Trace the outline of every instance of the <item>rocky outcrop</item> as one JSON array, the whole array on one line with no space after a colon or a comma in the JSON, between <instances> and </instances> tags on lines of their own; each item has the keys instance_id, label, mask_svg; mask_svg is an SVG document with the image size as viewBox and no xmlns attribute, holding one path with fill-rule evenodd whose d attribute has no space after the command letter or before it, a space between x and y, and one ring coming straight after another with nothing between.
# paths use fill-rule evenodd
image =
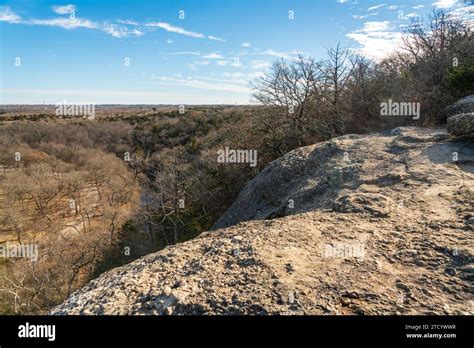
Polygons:
<instances>
[{"instance_id":1,"label":"rocky outcrop","mask_svg":"<svg viewBox=\"0 0 474 348\"><path fill-rule=\"evenodd\" d=\"M445 111L446 116L448 117L461 114L474 112L474 95L470 95L463 98L454 103L446 108Z\"/></svg>"},{"instance_id":2,"label":"rocky outcrop","mask_svg":"<svg viewBox=\"0 0 474 348\"><path fill-rule=\"evenodd\" d=\"M361 136L350 135L295 150L271 163L245 186L234 204L215 226L216 230L204 233L197 238L165 249L105 273L74 294L66 301L52 310L52 314L398 314L472 314L474 310L472 299L474 272L474 210L474 148L466 139L449 140L446 131L435 129L399 128L386 133Z\"/></svg>"},{"instance_id":3,"label":"rocky outcrop","mask_svg":"<svg viewBox=\"0 0 474 348\"><path fill-rule=\"evenodd\" d=\"M311 211L329 209L339 211L350 201L352 204L351 211L358 212L371 210L373 214L380 214L393 205L391 196L392 190L401 190L408 185L429 184L433 175L440 179L446 176L446 169L436 172L434 164L442 164L442 168L470 164L473 159L472 143L454 143L447 141L447 133L442 129L398 128L382 134L376 134L364 136L348 135L315 145L298 149L271 163L257 176L245 186L232 206L215 224L214 228L228 227L241 221L269 219ZM367 201L363 209L355 202L363 200ZM374 213L379 208L380 213Z\"/></svg>"},{"instance_id":4,"label":"rocky outcrop","mask_svg":"<svg viewBox=\"0 0 474 348\"><path fill-rule=\"evenodd\" d=\"M445 113L447 116L447 130L449 134L455 137L459 137L463 136L474 137L474 95L470 95L460 100L446 108Z\"/></svg>"}]
</instances>

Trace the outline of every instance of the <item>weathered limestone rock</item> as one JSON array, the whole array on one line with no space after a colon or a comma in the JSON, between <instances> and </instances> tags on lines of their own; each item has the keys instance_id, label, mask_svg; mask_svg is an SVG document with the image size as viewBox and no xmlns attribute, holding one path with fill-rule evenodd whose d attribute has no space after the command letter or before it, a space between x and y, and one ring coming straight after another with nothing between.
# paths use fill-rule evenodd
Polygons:
<instances>
[{"instance_id":1,"label":"weathered limestone rock","mask_svg":"<svg viewBox=\"0 0 474 348\"><path fill-rule=\"evenodd\" d=\"M390 132L362 136L350 135L295 150L274 161L245 186L233 205L216 224L217 230L207 232L192 240L165 249L105 273L76 292L63 303L52 310L51 314L156 314L160 315L207 314L370 314L473 314L472 293L474 250L473 200L474 196L474 149L467 139L450 140L446 132L438 129L398 128Z\"/></svg>"},{"instance_id":2,"label":"weathered limestone rock","mask_svg":"<svg viewBox=\"0 0 474 348\"><path fill-rule=\"evenodd\" d=\"M455 115L448 118L447 123L447 130L449 134L456 136L474 136L474 112L470 112L472 113L467 113Z\"/></svg>"}]
</instances>

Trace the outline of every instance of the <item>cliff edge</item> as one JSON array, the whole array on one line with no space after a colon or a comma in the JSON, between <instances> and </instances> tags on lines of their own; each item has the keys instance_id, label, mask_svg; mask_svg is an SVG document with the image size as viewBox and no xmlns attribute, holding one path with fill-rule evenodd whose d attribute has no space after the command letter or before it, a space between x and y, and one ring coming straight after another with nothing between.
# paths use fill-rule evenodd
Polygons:
<instances>
[{"instance_id":1,"label":"cliff edge","mask_svg":"<svg viewBox=\"0 0 474 348\"><path fill-rule=\"evenodd\" d=\"M474 244L474 147L470 138L451 138L443 129L423 129L407 127L379 134L342 136L323 143L297 149L274 161L245 186L232 206L215 225L215 230L204 233L197 238L165 249L105 273L75 293L66 301L52 310L52 314L369 314L473 314Z\"/></svg>"}]
</instances>

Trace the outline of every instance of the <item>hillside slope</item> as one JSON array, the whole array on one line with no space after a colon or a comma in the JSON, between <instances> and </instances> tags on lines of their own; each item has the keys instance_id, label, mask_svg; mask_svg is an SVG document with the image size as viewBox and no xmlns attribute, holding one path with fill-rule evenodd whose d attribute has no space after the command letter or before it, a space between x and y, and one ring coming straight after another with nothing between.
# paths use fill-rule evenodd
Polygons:
<instances>
[{"instance_id":1,"label":"hillside slope","mask_svg":"<svg viewBox=\"0 0 474 348\"><path fill-rule=\"evenodd\" d=\"M166 249L105 273L74 294L64 303L52 310L51 314L473 314L474 310L473 294L474 252L474 147L470 139L450 139L444 130L408 128L398 128L390 132L360 136L352 135L336 138L330 141L298 149L271 163L244 188L234 204L215 226L217 230L204 233L195 239Z\"/></svg>"}]
</instances>

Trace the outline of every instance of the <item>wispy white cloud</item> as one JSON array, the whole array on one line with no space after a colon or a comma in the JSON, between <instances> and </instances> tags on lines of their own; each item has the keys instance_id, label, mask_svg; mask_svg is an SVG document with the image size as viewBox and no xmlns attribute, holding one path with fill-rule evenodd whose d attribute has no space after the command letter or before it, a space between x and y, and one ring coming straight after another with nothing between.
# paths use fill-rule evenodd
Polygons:
<instances>
[{"instance_id":1,"label":"wispy white cloud","mask_svg":"<svg viewBox=\"0 0 474 348\"><path fill-rule=\"evenodd\" d=\"M226 40L210 35L209 34L208 39L221 42L226 42Z\"/></svg>"},{"instance_id":2,"label":"wispy white cloud","mask_svg":"<svg viewBox=\"0 0 474 348\"><path fill-rule=\"evenodd\" d=\"M144 34L137 30L130 31L125 28L120 29L116 26L108 24L100 24L87 19L76 17L60 17L44 19L39 19L35 18L24 20L19 16L14 13L8 8L2 7L4 8L0 8L0 21L5 21L10 23L14 23L32 25L37 25L59 27L66 29L84 28L93 29L99 29L110 34L115 37L124 37L132 35L137 36ZM53 11L59 14L69 14L76 10L75 5L67 5L63 6L52 6Z\"/></svg>"},{"instance_id":3,"label":"wispy white cloud","mask_svg":"<svg viewBox=\"0 0 474 348\"><path fill-rule=\"evenodd\" d=\"M338 0L338 3L345 4L349 4L353 5L354 4L358 4L358 1L342 0Z\"/></svg>"},{"instance_id":4,"label":"wispy white cloud","mask_svg":"<svg viewBox=\"0 0 474 348\"><path fill-rule=\"evenodd\" d=\"M218 52L202 53L198 51L182 51L176 52L165 53L165 55L169 55L198 56L202 58L202 59L187 64L188 67L193 70L196 70L198 65L209 65L213 60L217 65L224 66L239 66L240 62L237 58L231 59L226 59L223 55Z\"/></svg>"},{"instance_id":5,"label":"wispy white cloud","mask_svg":"<svg viewBox=\"0 0 474 348\"><path fill-rule=\"evenodd\" d=\"M263 50L262 54L276 57L288 59L293 59L294 57L300 53L301 52L299 52L295 50L287 52L277 51L272 49L268 49L264 51Z\"/></svg>"},{"instance_id":6,"label":"wispy white cloud","mask_svg":"<svg viewBox=\"0 0 474 348\"><path fill-rule=\"evenodd\" d=\"M363 28L359 31L368 33L373 32L377 32L384 31L390 29L390 22L388 21L372 21L370 22L365 22Z\"/></svg>"},{"instance_id":7,"label":"wispy white cloud","mask_svg":"<svg viewBox=\"0 0 474 348\"><path fill-rule=\"evenodd\" d=\"M346 34L347 37L356 41L360 46L360 48L356 49L361 54L372 59L379 60L386 56L389 53L395 50L401 42L402 38L402 33L393 29L389 21L373 21L369 22L365 22L362 29Z\"/></svg>"},{"instance_id":8,"label":"wispy white cloud","mask_svg":"<svg viewBox=\"0 0 474 348\"><path fill-rule=\"evenodd\" d=\"M470 3L471 4L467 3L465 4L461 4L455 8L451 10L450 11L450 12L454 17L462 19L470 28L474 30L474 4Z\"/></svg>"},{"instance_id":9,"label":"wispy white cloud","mask_svg":"<svg viewBox=\"0 0 474 348\"><path fill-rule=\"evenodd\" d=\"M250 68L254 70L264 70L270 67L271 66L271 62L266 60L252 60L250 63Z\"/></svg>"},{"instance_id":10,"label":"wispy white cloud","mask_svg":"<svg viewBox=\"0 0 474 348\"><path fill-rule=\"evenodd\" d=\"M403 11L399 11L398 19L403 20L407 20L416 17L418 17L418 14L415 12L410 13L406 14L403 14Z\"/></svg>"},{"instance_id":11,"label":"wispy white cloud","mask_svg":"<svg viewBox=\"0 0 474 348\"><path fill-rule=\"evenodd\" d=\"M65 29L84 28L95 29L99 28L99 25L89 20L76 17L75 18L65 17L58 17L60 18L44 19L32 19L25 23L30 24L37 25L54 26L61 27Z\"/></svg>"},{"instance_id":12,"label":"wispy white cloud","mask_svg":"<svg viewBox=\"0 0 474 348\"><path fill-rule=\"evenodd\" d=\"M221 59L224 57L220 54L215 52L213 52L202 56L202 58L207 59Z\"/></svg>"},{"instance_id":13,"label":"wispy white cloud","mask_svg":"<svg viewBox=\"0 0 474 348\"><path fill-rule=\"evenodd\" d=\"M232 82L244 84L248 84L250 80L251 80L264 75L265 74L261 71L257 71L245 72L240 71L236 72L225 72L222 74L226 77L230 78Z\"/></svg>"},{"instance_id":14,"label":"wispy white cloud","mask_svg":"<svg viewBox=\"0 0 474 348\"><path fill-rule=\"evenodd\" d=\"M203 39L206 38L210 40L222 42L223 42L227 41L217 36L209 35L207 36L202 33L187 30L181 27L175 26L165 22L149 22L144 24L145 27L160 28L169 32L170 32L190 37L195 38Z\"/></svg>"},{"instance_id":15,"label":"wispy white cloud","mask_svg":"<svg viewBox=\"0 0 474 348\"><path fill-rule=\"evenodd\" d=\"M439 0L435 2L432 5L438 8L444 9L448 9L458 4L458 0Z\"/></svg>"},{"instance_id":16,"label":"wispy white cloud","mask_svg":"<svg viewBox=\"0 0 474 348\"><path fill-rule=\"evenodd\" d=\"M76 6L72 4L67 4L69 5L56 5L52 7L53 11L58 14L70 14L76 11Z\"/></svg>"},{"instance_id":17,"label":"wispy white cloud","mask_svg":"<svg viewBox=\"0 0 474 348\"><path fill-rule=\"evenodd\" d=\"M249 81L244 78L242 78L248 74L237 72L232 73L228 72L226 72L222 75L227 78L215 78L200 76L195 76L192 78L208 81L221 82L234 84L247 85Z\"/></svg>"},{"instance_id":18,"label":"wispy white cloud","mask_svg":"<svg viewBox=\"0 0 474 348\"><path fill-rule=\"evenodd\" d=\"M116 22L127 25L131 25L136 26L141 25L137 22L132 20L125 20L117 19Z\"/></svg>"},{"instance_id":19,"label":"wispy white cloud","mask_svg":"<svg viewBox=\"0 0 474 348\"><path fill-rule=\"evenodd\" d=\"M364 15L352 15L353 18L358 19L363 19L373 16L377 16L378 14L378 12L371 12L373 13L369 13Z\"/></svg>"},{"instance_id":20,"label":"wispy white cloud","mask_svg":"<svg viewBox=\"0 0 474 348\"><path fill-rule=\"evenodd\" d=\"M252 46L250 42L243 42L241 45L242 47L249 48Z\"/></svg>"},{"instance_id":21,"label":"wispy white cloud","mask_svg":"<svg viewBox=\"0 0 474 348\"><path fill-rule=\"evenodd\" d=\"M130 30L126 27L120 26L118 26L114 24L106 24L108 25L104 25L103 30L107 33L111 35L116 38L124 38L132 36L140 36L144 34L143 32L137 29Z\"/></svg>"},{"instance_id":22,"label":"wispy white cloud","mask_svg":"<svg viewBox=\"0 0 474 348\"><path fill-rule=\"evenodd\" d=\"M383 4L376 5L368 8L367 11L372 11L383 7L387 5L388 4L383 3Z\"/></svg>"},{"instance_id":23,"label":"wispy white cloud","mask_svg":"<svg viewBox=\"0 0 474 348\"><path fill-rule=\"evenodd\" d=\"M153 77L153 83L155 84L170 85L186 87L198 89L213 90L230 92L237 93L250 94L252 91L250 87L244 86L240 83L236 83L233 81L221 82L217 79L213 79L209 82L208 79L189 77L185 79L184 78L166 77Z\"/></svg>"},{"instance_id":24,"label":"wispy white cloud","mask_svg":"<svg viewBox=\"0 0 474 348\"><path fill-rule=\"evenodd\" d=\"M211 35L207 35L189 30L163 22L149 22L144 24L131 20L116 19L112 21L96 22L87 19L74 16L40 19L35 18L24 20L7 6L0 6L0 21L11 23L18 23L34 25L56 26L66 29L82 28L97 29L111 35L116 38L122 38L134 36L137 37L142 35L146 32L153 31L154 28L159 28L166 31L190 37L202 39L206 39L222 42L226 41L222 38ZM58 5L52 6L52 10L56 13L62 15L71 14L77 10L76 6L72 4L66 5ZM133 26L137 28L131 29L127 26ZM168 40L167 43L172 43L172 40Z\"/></svg>"},{"instance_id":25,"label":"wispy white cloud","mask_svg":"<svg viewBox=\"0 0 474 348\"><path fill-rule=\"evenodd\" d=\"M100 23L90 21L90 20L77 17L57 17L59 18L43 19L31 19L25 22L26 24L37 25L53 26L60 27L66 29L84 28L101 30L106 33L116 38L120 38L137 37L144 35L144 32L136 28L131 29L124 25L119 25L111 23L106 22Z\"/></svg>"},{"instance_id":26,"label":"wispy white cloud","mask_svg":"<svg viewBox=\"0 0 474 348\"><path fill-rule=\"evenodd\" d=\"M242 64L238 58L231 58L233 59L222 60L218 60L216 63L217 65L222 66L242 67Z\"/></svg>"},{"instance_id":27,"label":"wispy white cloud","mask_svg":"<svg viewBox=\"0 0 474 348\"><path fill-rule=\"evenodd\" d=\"M238 54L238 56L269 56L286 59L291 60L292 60L296 59L298 55L306 55L307 53L300 51L295 50L287 51L280 51L273 49L266 49L264 50L255 48L250 50L243 51Z\"/></svg>"},{"instance_id":28,"label":"wispy white cloud","mask_svg":"<svg viewBox=\"0 0 474 348\"><path fill-rule=\"evenodd\" d=\"M205 36L201 33L190 31L180 27L174 26L168 23L162 22L151 22L146 24L145 25L145 26L150 27L157 27L166 30L166 31L175 33L195 38L205 38Z\"/></svg>"},{"instance_id":29,"label":"wispy white cloud","mask_svg":"<svg viewBox=\"0 0 474 348\"><path fill-rule=\"evenodd\" d=\"M401 30L409 25L398 22L398 24L387 21L369 21L364 23L362 28L346 34L347 37L356 41L360 46L355 50L370 58L377 60L384 58L388 54L393 52L399 47L402 42L403 34ZM474 28L474 5L450 0L441 0L433 3L436 7L445 9L448 13L461 19ZM420 16L417 12L412 12L404 15L401 10L397 20L406 20ZM422 5L412 7L417 9L422 8Z\"/></svg>"},{"instance_id":30,"label":"wispy white cloud","mask_svg":"<svg viewBox=\"0 0 474 348\"><path fill-rule=\"evenodd\" d=\"M144 34L143 32L136 29L135 29L131 31L130 30L130 35L136 36L140 36Z\"/></svg>"}]
</instances>

